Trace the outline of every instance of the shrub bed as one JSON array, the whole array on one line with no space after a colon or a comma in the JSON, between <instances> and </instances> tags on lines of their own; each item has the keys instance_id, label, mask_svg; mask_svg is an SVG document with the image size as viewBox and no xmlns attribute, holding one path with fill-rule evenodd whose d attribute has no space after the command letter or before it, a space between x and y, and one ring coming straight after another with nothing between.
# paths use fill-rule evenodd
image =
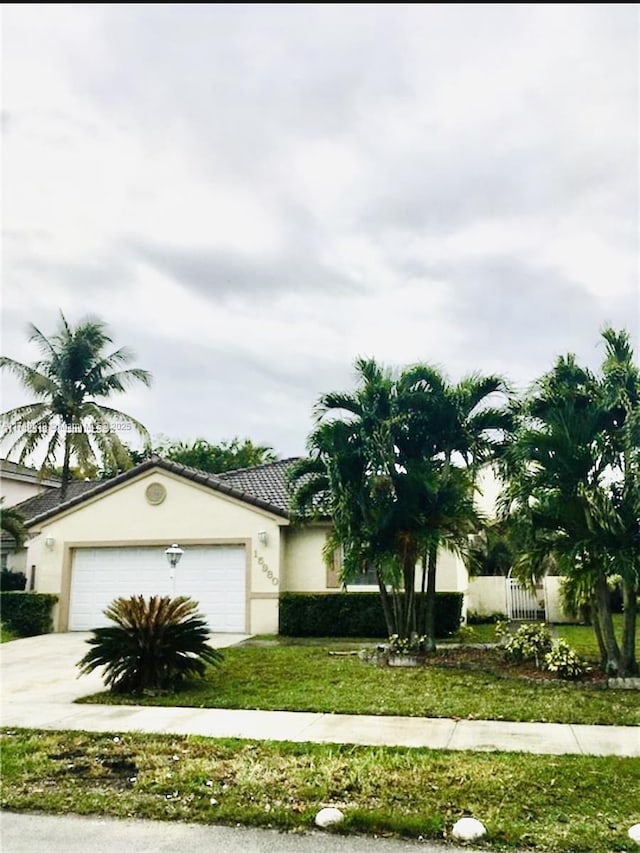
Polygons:
<instances>
[{"instance_id":1,"label":"shrub bed","mask_svg":"<svg viewBox=\"0 0 640 853\"><path fill-rule=\"evenodd\" d=\"M375 593L335 593L321 594L283 593L279 601L279 630L281 635L295 637L350 637L387 638L387 630L379 595ZM435 625L436 638L443 638L456 633L460 625L463 597L462 593L437 593L436 598Z\"/></svg>"},{"instance_id":2,"label":"shrub bed","mask_svg":"<svg viewBox=\"0 0 640 853\"><path fill-rule=\"evenodd\" d=\"M52 628L52 607L58 600L58 596L51 594L12 591L14 592L0 592L0 606L3 624L13 633L20 637L33 636L50 632Z\"/></svg>"}]
</instances>

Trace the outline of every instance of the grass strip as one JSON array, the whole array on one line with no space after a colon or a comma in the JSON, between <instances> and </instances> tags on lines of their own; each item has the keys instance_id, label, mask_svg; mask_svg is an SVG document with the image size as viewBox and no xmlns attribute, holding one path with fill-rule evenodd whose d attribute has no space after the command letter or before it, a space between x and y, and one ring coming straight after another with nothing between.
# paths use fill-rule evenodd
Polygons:
<instances>
[{"instance_id":1,"label":"grass strip","mask_svg":"<svg viewBox=\"0 0 640 853\"><path fill-rule=\"evenodd\" d=\"M640 820L640 766L637 760L617 757L545 756L504 753L465 753L410 749L209 739L183 736L71 732L46 732L23 729L2 731L3 778L1 807L14 810L86 814L223 824L242 824L292 830L311 827L315 812L324 805L337 805L347 814L341 832L445 839L457 818L472 813L488 828L486 850L528 850L540 853L610 853L637 849L626 835L629 827Z\"/></svg>"},{"instance_id":2,"label":"grass strip","mask_svg":"<svg viewBox=\"0 0 640 853\"><path fill-rule=\"evenodd\" d=\"M367 664L356 657L330 654L336 647L291 646L242 646L226 649L224 664L218 669L210 670L204 680L194 682L179 694L140 697L112 696L105 692L81 700L99 703L305 711L335 713L570 723L640 725L640 703L637 691L598 690L557 681L527 681L502 671L502 654L496 650L482 651L481 669L431 666L417 669L382 668Z\"/></svg>"}]
</instances>

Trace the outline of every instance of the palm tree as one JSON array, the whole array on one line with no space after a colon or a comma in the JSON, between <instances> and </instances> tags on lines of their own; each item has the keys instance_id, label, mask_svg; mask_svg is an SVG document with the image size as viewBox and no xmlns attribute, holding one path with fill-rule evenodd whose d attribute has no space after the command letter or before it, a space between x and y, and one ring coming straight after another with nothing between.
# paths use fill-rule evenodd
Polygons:
<instances>
[{"instance_id":1,"label":"palm tree","mask_svg":"<svg viewBox=\"0 0 640 853\"><path fill-rule=\"evenodd\" d=\"M367 568L375 569L389 633L410 639L414 634L426 634L426 649L434 648L436 560L440 546L460 552L481 521L473 505L474 466L487 458L493 441L488 427L500 428L499 418L481 415L482 406L489 394L505 387L497 376L487 380L473 377L456 386L449 386L438 370L423 364L405 370L396 378L372 360L359 359L355 365L361 382L354 394L334 393L322 395L316 407L316 427L308 439L309 456L292 470L293 509L302 518L321 513L332 517L333 529L324 554L329 560L339 546L343 552L342 579L345 584ZM415 585L416 563L423 556L422 590L426 607L418 607Z\"/></svg>"},{"instance_id":2,"label":"palm tree","mask_svg":"<svg viewBox=\"0 0 640 853\"><path fill-rule=\"evenodd\" d=\"M572 355L559 358L552 370L538 381L519 411L519 424L503 462L507 484L503 509L511 512L522 550L515 567L525 577L544 574L546 560L554 558L560 571L568 577L570 597L583 596L590 609L604 671L622 675L633 673L637 667L635 659L635 614L639 575L640 529L638 406L640 383L626 334L605 330L607 353L600 377L579 366ZM622 648L616 637L610 608L608 578L617 572L623 576L625 608Z\"/></svg>"},{"instance_id":3,"label":"palm tree","mask_svg":"<svg viewBox=\"0 0 640 853\"><path fill-rule=\"evenodd\" d=\"M23 462L41 443L46 445L42 470L52 467L58 453L62 450L61 499L65 497L70 476L70 463L73 455L82 469L101 458L104 464L117 465L128 459L127 449L118 436L119 431L135 431L148 443L149 435L144 426L132 417L100 402L113 394L122 392L132 383L137 381L149 386L152 378L147 371L140 369L121 369L134 357L130 349L122 348L107 353L106 348L112 341L103 322L94 318L86 318L73 329L61 312L59 329L50 339L31 324L29 340L37 344L42 354L42 358L30 366L7 357L0 358L0 366L12 372L35 397L36 401L9 411L0 416L0 441L13 439L7 455L19 450L19 461Z\"/></svg>"}]
</instances>

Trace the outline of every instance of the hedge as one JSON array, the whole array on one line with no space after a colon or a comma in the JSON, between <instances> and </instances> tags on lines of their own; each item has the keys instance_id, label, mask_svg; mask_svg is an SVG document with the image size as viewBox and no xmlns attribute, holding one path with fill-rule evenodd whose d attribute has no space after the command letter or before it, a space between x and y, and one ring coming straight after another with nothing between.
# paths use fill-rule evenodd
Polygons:
<instances>
[{"instance_id":1,"label":"hedge","mask_svg":"<svg viewBox=\"0 0 640 853\"><path fill-rule=\"evenodd\" d=\"M33 636L50 632L53 626L51 613L53 605L58 601L58 595L29 592L14 592L0 592L0 611L3 624L13 633L20 637Z\"/></svg>"},{"instance_id":2,"label":"hedge","mask_svg":"<svg viewBox=\"0 0 640 853\"><path fill-rule=\"evenodd\" d=\"M26 587L26 576L24 573L11 571L7 569L3 569L0 573L0 591L23 591Z\"/></svg>"},{"instance_id":3,"label":"hedge","mask_svg":"<svg viewBox=\"0 0 640 853\"><path fill-rule=\"evenodd\" d=\"M310 636L335 637L387 638L387 630L379 595L375 593L343 593L323 594L283 593L279 601L279 633L284 636L301 637ZM462 593L436 593L435 632L437 638L443 638L457 632L460 626L463 598Z\"/></svg>"}]
</instances>

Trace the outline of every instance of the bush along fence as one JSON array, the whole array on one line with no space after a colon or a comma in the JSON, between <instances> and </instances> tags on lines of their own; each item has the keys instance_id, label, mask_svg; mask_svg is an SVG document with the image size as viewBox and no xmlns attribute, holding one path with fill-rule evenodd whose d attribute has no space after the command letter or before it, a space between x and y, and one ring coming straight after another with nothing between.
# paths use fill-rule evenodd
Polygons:
<instances>
[{"instance_id":1,"label":"bush along fence","mask_svg":"<svg viewBox=\"0 0 640 853\"><path fill-rule=\"evenodd\" d=\"M41 593L12 591L12 592L0 592L0 610L3 624L14 634L20 637L33 636L50 632L53 626L52 621L52 609L58 600L58 595Z\"/></svg>"},{"instance_id":2,"label":"bush along fence","mask_svg":"<svg viewBox=\"0 0 640 853\"><path fill-rule=\"evenodd\" d=\"M387 639L387 631L379 595L375 593L349 593L320 594L286 593L281 595L279 603L279 633L284 636L297 637L349 637ZM437 593L436 598L435 625L436 638L443 638L456 633L460 626L463 598L462 593Z\"/></svg>"},{"instance_id":3,"label":"bush along fence","mask_svg":"<svg viewBox=\"0 0 640 853\"><path fill-rule=\"evenodd\" d=\"M3 569L0 573L0 591L23 591L26 587L26 575L21 572L16 572Z\"/></svg>"}]
</instances>

